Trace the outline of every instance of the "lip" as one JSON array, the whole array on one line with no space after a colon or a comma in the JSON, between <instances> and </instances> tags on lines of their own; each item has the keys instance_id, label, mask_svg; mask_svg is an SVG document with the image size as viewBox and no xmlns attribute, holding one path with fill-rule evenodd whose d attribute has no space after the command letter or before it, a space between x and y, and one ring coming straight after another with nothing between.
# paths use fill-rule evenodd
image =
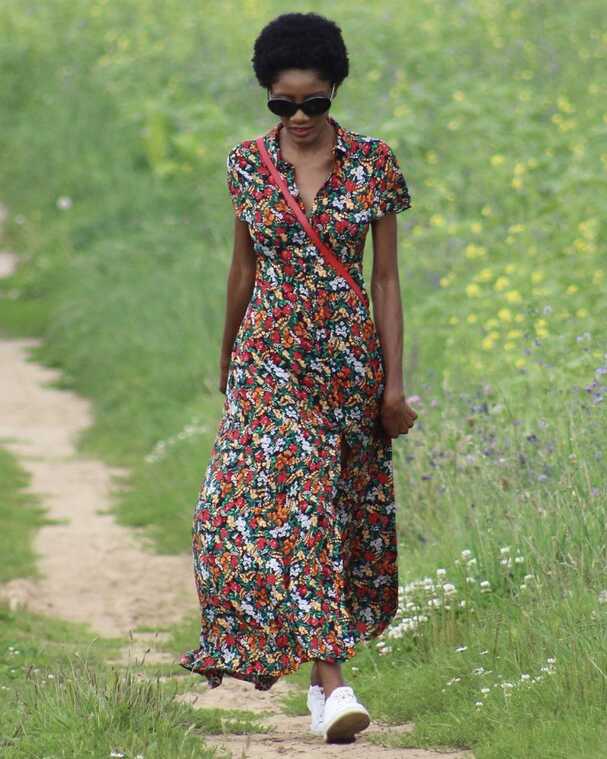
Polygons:
<instances>
[{"instance_id":1,"label":"lip","mask_svg":"<svg viewBox=\"0 0 607 759\"><path fill-rule=\"evenodd\" d=\"M297 135L304 135L310 132L310 131L312 127L311 126L303 128L291 127L290 126L290 131Z\"/></svg>"}]
</instances>

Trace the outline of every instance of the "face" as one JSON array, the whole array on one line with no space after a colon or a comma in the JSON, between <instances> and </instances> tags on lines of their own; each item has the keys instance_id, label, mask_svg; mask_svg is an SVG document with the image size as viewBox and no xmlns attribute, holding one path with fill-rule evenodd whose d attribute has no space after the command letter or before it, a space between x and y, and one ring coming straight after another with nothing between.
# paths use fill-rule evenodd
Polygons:
<instances>
[{"instance_id":1,"label":"face","mask_svg":"<svg viewBox=\"0 0 607 759\"><path fill-rule=\"evenodd\" d=\"M282 72L269 90L269 97L278 97L299 102L307 98L315 96L331 96L332 85L330 81L319 78L318 71L305 69L290 69ZM308 116L300 108L292 117L280 117L281 122L288 131L291 138L298 143L314 142L323 130L329 111L316 116Z\"/></svg>"}]
</instances>

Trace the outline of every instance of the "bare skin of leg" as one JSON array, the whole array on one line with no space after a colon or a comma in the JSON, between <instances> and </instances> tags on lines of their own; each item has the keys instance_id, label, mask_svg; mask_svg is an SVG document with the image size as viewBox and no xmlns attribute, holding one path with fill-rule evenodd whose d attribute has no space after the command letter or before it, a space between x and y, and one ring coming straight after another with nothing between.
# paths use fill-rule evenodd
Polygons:
<instances>
[{"instance_id":1,"label":"bare skin of leg","mask_svg":"<svg viewBox=\"0 0 607 759\"><path fill-rule=\"evenodd\" d=\"M340 687L346 685L342 673L340 663L328 663L321 660L315 660L311 672L311 685L322 685L326 699L336 687Z\"/></svg>"}]
</instances>

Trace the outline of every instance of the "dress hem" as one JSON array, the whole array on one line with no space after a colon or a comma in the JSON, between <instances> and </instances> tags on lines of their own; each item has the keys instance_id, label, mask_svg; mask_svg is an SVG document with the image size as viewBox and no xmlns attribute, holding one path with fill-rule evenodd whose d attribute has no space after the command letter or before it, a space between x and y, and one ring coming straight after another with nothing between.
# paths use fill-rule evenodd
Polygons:
<instances>
[{"instance_id":1,"label":"dress hem","mask_svg":"<svg viewBox=\"0 0 607 759\"><path fill-rule=\"evenodd\" d=\"M223 677L227 676L253 683L256 690L268 690L281 678L298 670L304 663L316 659L320 659L329 663L343 663L354 657L356 653L356 646L360 643L367 642L379 636L389 625L394 615L380 623L376 624L371 632L361 633L355 637L355 642L350 646L345 646L340 653L328 656L320 651L307 651L297 658L291 658L284 668L275 674L256 672L245 672L241 670L232 670L225 666L214 666L196 667L196 660L201 649L187 652L179 658L179 665L185 669L206 678L209 688L214 688L222 685ZM214 659L207 655L203 658Z\"/></svg>"}]
</instances>

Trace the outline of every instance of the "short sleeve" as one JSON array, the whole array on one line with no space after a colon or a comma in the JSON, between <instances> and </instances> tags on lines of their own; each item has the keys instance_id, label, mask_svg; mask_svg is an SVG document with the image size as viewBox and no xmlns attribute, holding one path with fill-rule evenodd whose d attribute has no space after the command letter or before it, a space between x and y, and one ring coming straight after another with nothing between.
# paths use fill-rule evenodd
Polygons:
<instances>
[{"instance_id":1,"label":"short sleeve","mask_svg":"<svg viewBox=\"0 0 607 759\"><path fill-rule=\"evenodd\" d=\"M392 213L398 213L411 207L411 198L405 177L401 169L397 158L392 148L382 140L379 140L373 171L374 185L375 190L371 218L376 219Z\"/></svg>"},{"instance_id":2,"label":"short sleeve","mask_svg":"<svg viewBox=\"0 0 607 759\"><path fill-rule=\"evenodd\" d=\"M226 178L228 190L230 194L234 211L237 217L248 223L252 223L254 201L249 191L251 176L250 171L251 165L247 159L246 150L242 144L238 144L229 151L226 162Z\"/></svg>"}]
</instances>

